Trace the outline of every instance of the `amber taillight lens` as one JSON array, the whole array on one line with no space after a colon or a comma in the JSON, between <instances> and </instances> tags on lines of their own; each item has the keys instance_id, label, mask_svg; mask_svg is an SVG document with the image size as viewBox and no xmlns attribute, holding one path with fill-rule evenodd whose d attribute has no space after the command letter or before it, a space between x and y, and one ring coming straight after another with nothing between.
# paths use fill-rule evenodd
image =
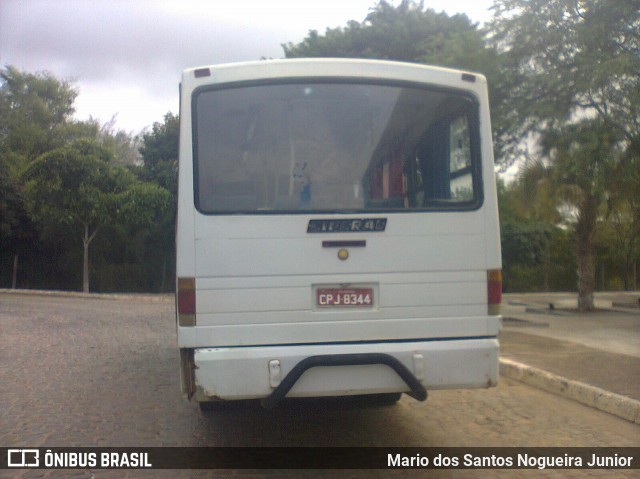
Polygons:
<instances>
[{"instance_id":1,"label":"amber taillight lens","mask_svg":"<svg viewBox=\"0 0 640 479\"><path fill-rule=\"evenodd\" d=\"M488 310L488 315L496 315L500 314L500 306L502 299L502 274L501 270L489 270L487 273L487 288Z\"/></svg>"},{"instance_id":2,"label":"amber taillight lens","mask_svg":"<svg viewBox=\"0 0 640 479\"><path fill-rule=\"evenodd\" d=\"M178 278L177 288L178 318L178 324L181 326L195 326L196 316L196 299L195 278Z\"/></svg>"}]
</instances>

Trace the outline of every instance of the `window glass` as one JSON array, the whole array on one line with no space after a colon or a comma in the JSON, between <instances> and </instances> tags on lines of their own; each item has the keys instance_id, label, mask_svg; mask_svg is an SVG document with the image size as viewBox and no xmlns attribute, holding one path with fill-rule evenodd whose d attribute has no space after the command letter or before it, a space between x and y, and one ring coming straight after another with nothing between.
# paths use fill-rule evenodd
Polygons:
<instances>
[{"instance_id":1,"label":"window glass","mask_svg":"<svg viewBox=\"0 0 640 479\"><path fill-rule=\"evenodd\" d=\"M466 201L473 199L473 182L471 166L471 147L468 117L462 115L450 123L450 170L451 174L450 189L451 198L455 200Z\"/></svg>"},{"instance_id":2,"label":"window glass","mask_svg":"<svg viewBox=\"0 0 640 479\"><path fill-rule=\"evenodd\" d=\"M474 177L479 156L471 125L477 105L468 97L446 91L378 84L326 83L309 82L206 89L195 93L194 101L195 145L197 207L204 213L335 211L398 210L469 205L478 200Z\"/></svg>"}]
</instances>

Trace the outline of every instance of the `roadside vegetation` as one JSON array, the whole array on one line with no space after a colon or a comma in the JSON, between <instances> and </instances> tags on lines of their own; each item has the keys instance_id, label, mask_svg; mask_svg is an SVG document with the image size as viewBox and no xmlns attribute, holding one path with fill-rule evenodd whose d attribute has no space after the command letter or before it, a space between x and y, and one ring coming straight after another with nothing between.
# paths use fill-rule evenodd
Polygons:
<instances>
[{"instance_id":1,"label":"roadside vegetation","mask_svg":"<svg viewBox=\"0 0 640 479\"><path fill-rule=\"evenodd\" d=\"M578 291L580 309L592 310L594 290L637 289L640 242L640 13L636 0L496 0L493 20L481 27L464 15L449 16L424 7L422 3L405 0L394 6L384 1L374 4L363 21L308 34L300 43L282 44L285 57L349 57L387 59L439 65L484 73L489 82L500 207L505 291ZM173 289L173 246L178 144L178 117L170 113L141 134L116 131L112 122L103 125L94 120L80 122L73 119L77 88L46 73L27 73L6 65L0 72L0 287L79 289L102 291L167 291Z\"/></svg>"}]
</instances>

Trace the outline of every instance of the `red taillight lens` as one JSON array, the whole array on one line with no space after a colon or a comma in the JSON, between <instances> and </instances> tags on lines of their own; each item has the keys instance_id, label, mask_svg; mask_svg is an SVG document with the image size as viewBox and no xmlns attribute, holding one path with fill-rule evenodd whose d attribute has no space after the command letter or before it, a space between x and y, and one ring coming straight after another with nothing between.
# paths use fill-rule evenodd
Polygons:
<instances>
[{"instance_id":1,"label":"red taillight lens","mask_svg":"<svg viewBox=\"0 0 640 479\"><path fill-rule=\"evenodd\" d=\"M196 301L195 280L194 278L178 278L178 282L177 286L178 290L177 294L178 312L178 322L180 326L195 326Z\"/></svg>"},{"instance_id":2,"label":"red taillight lens","mask_svg":"<svg viewBox=\"0 0 640 479\"><path fill-rule=\"evenodd\" d=\"M501 270L489 270L487 273L487 288L488 310L489 315L496 315L500 313L500 306L502 299L502 274Z\"/></svg>"},{"instance_id":3,"label":"red taillight lens","mask_svg":"<svg viewBox=\"0 0 640 479\"><path fill-rule=\"evenodd\" d=\"M180 314L195 314L195 291L179 291L178 300L178 309Z\"/></svg>"}]
</instances>

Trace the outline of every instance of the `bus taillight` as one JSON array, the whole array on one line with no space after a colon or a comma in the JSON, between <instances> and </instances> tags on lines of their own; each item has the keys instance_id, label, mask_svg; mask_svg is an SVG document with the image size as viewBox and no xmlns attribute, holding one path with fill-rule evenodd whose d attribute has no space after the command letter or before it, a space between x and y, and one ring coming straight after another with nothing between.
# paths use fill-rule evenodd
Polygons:
<instances>
[{"instance_id":1,"label":"bus taillight","mask_svg":"<svg viewBox=\"0 0 640 479\"><path fill-rule=\"evenodd\" d=\"M502 274L501 270L489 270L487 273L487 281L488 315L496 315L500 314L500 306L502 299Z\"/></svg>"},{"instance_id":2,"label":"bus taillight","mask_svg":"<svg viewBox=\"0 0 640 479\"><path fill-rule=\"evenodd\" d=\"M178 322L179 326L195 326L196 316L196 301L195 278L178 278L178 292L177 296L178 308Z\"/></svg>"}]
</instances>

